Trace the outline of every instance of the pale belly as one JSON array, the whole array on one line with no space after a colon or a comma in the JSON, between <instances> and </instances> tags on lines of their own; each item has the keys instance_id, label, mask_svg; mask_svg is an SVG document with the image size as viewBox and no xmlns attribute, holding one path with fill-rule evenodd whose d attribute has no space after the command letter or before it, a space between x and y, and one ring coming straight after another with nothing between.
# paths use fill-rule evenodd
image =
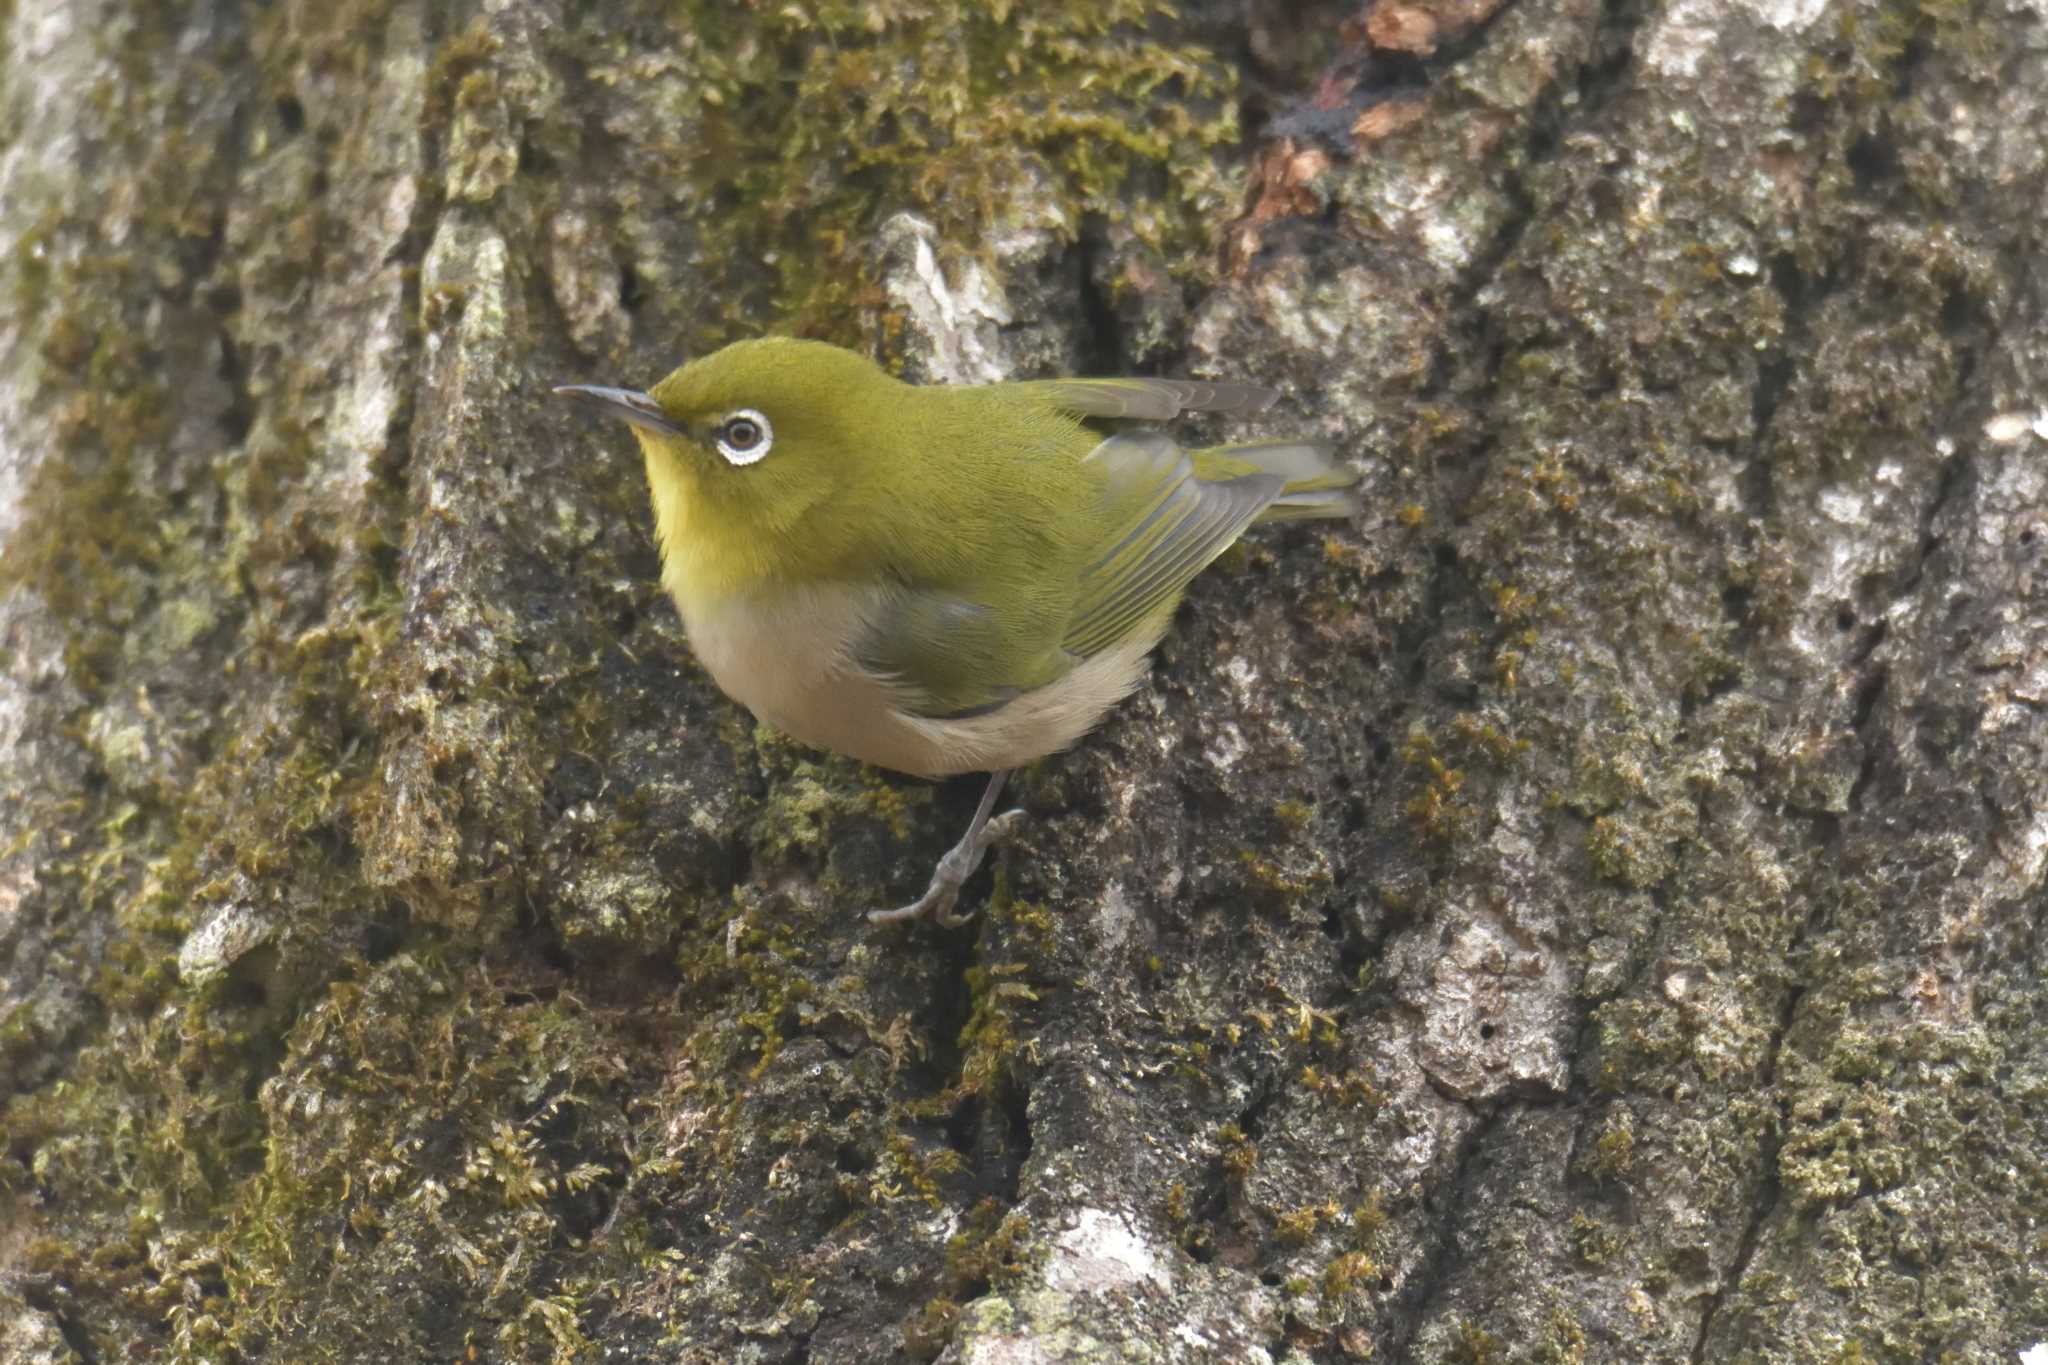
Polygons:
<instances>
[{"instance_id":1,"label":"pale belly","mask_svg":"<svg viewBox=\"0 0 2048 1365\"><path fill-rule=\"evenodd\" d=\"M1134 639L1082 662L1056 682L1021 695L991 713L960 719L930 719L904 709L905 691L898 684L862 668L852 655L880 592L838 587L811 587L695 611L680 603L693 650L722 689L760 719L807 744L895 770L930 777L1014 767L1069 746L1135 687L1143 675L1152 638Z\"/></svg>"}]
</instances>

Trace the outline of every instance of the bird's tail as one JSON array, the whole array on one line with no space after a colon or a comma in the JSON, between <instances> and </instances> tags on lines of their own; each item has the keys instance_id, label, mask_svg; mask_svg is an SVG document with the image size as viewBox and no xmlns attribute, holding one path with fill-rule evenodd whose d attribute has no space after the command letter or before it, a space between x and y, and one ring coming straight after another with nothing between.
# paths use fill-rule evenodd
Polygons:
<instances>
[{"instance_id":1,"label":"bird's tail","mask_svg":"<svg viewBox=\"0 0 2048 1365\"><path fill-rule=\"evenodd\" d=\"M1338 461L1330 447L1317 441L1274 441L1221 446L1192 453L1198 474L1208 479L1257 472L1276 475L1286 481L1283 491L1255 518L1255 524L1296 520L1349 517L1360 509L1357 492L1358 473Z\"/></svg>"}]
</instances>

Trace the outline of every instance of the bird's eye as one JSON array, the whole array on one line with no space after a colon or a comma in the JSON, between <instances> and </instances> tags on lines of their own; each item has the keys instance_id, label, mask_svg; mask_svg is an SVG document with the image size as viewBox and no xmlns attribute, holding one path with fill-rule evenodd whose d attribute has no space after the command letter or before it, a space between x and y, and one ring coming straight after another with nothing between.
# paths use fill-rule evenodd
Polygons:
<instances>
[{"instance_id":1,"label":"bird's eye","mask_svg":"<svg viewBox=\"0 0 2048 1365\"><path fill-rule=\"evenodd\" d=\"M749 465L759 460L768 453L773 441L772 426L763 414L750 408L729 413L716 428L716 443L721 454L733 465Z\"/></svg>"}]
</instances>

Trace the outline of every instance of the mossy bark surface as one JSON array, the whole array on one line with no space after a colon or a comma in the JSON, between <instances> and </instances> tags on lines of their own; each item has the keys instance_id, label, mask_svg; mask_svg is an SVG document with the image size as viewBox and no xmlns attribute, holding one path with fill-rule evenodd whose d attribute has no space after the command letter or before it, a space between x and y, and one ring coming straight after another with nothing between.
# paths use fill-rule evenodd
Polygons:
<instances>
[{"instance_id":1,"label":"mossy bark surface","mask_svg":"<svg viewBox=\"0 0 2048 1365\"><path fill-rule=\"evenodd\" d=\"M2025 0L1479 1L1268 6L434 3L0 4L0 1361L2004 1361L2048 1337L2048 19ZM1190 424L1187 436L1321 435L1358 464L1368 510L1353 524L1261 530L1198 581L1142 690L1090 739L1017 780L1027 823L970 888L971 928L873 931L859 913L912 896L976 799L806 751L752 722L694 664L659 577L637 452L546 396L553 382L651 383L684 357L766 329L827 337L930 381L1133 371L1268 381L1285 396L1258 427Z\"/></svg>"}]
</instances>

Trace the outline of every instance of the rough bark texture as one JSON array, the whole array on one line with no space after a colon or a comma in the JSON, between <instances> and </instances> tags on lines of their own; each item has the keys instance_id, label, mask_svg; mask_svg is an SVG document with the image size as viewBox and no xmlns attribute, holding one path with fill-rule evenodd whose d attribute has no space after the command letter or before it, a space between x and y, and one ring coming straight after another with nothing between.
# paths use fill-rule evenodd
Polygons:
<instances>
[{"instance_id":1,"label":"rough bark texture","mask_svg":"<svg viewBox=\"0 0 2048 1365\"><path fill-rule=\"evenodd\" d=\"M2004 1361L2048 1333L2048 93L2048 11L2036 0L1808 0L1235 5L819 5L0 2L0 1361L323 1360ZM800 750L736 712L691 662L658 573L631 442L545 400L551 381L649 383L686 355L774 326L863 346L926 379L1119 370L1260 378L1287 395L1262 431L1324 434L1359 462L1370 509L1355 525L1261 532L1197 585L1147 687L1091 740L1023 777L1024 834L969 891L986 908L970 930L872 932L856 913L913 894L974 800Z\"/></svg>"}]
</instances>

